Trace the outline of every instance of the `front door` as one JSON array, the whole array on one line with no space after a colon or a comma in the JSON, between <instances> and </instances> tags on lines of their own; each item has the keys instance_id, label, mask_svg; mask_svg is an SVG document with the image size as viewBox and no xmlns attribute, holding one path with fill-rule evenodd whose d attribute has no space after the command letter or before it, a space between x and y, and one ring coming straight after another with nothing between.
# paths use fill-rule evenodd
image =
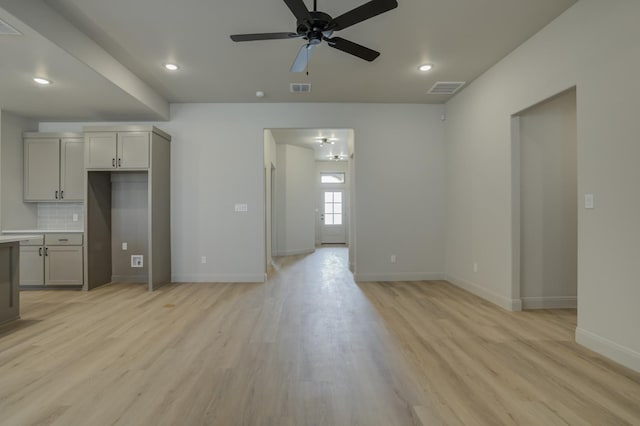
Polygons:
<instances>
[{"instance_id":1,"label":"front door","mask_svg":"<svg viewBox=\"0 0 640 426\"><path fill-rule=\"evenodd\" d=\"M322 192L323 200L323 209L321 215L321 243L326 244L346 244L346 238L344 191L326 190Z\"/></svg>"}]
</instances>

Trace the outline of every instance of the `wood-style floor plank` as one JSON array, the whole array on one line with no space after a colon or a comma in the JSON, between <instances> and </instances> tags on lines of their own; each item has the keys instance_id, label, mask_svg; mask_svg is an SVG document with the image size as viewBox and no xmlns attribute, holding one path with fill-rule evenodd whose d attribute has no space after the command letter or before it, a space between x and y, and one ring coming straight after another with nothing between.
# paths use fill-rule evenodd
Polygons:
<instances>
[{"instance_id":1,"label":"wood-style floor plank","mask_svg":"<svg viewBox=\"0 0 640 426\"><path fill-rule=\"evenodd\" d=\"M265 284L174 284L150 294L143 285L115 284L88 293L65 291L31 291L22 293L22 320L0 327L0 425L359 425L522 425L640 424L640 375L605 359L575 343L576 310L557 310L510 313L444 282L354 283L348 270L347 249L330 246L311 255L282 258Z\"/></svg>"}]
</instances>

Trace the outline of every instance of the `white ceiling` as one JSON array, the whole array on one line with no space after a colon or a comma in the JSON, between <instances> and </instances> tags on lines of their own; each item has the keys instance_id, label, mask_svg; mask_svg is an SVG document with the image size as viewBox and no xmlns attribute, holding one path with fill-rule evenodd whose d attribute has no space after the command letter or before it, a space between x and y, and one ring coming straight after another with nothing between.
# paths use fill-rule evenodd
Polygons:
<instances>
[{"instance_id":1,"label":"white ceiling","mask_svg":"<svg viewBox=\"0 0 640 426\"><path fill-rule=\"evenodd\" d=\"M338 161L348 161L349 156L353 154L354 138L354 133L352 129L270 129L277 144L286 144L298 146L314 150L314 156L317 161L334 161L334 156L338 155L343 157ZM336 139L333 144L323 144L319 143L318 138Z\"/></svg>"},{"instance_id":2,"label":"white ceiling","mask_svg":"<svg viewBox=\"0 0 640 426\"><path fill-rule=\"evenodd\" d=\"M0 17L24 31L25 37L0 37L1 72L0 107L37 118L90 120L117 116L138 120L163 117L163 113L153 105L91 64L90 48L85 48L80 56L76 44L77 37L58 37L48 42L54 24L52 20L36 19L40 7L65 18L56 24L59 34L67 26L75 27L87 36L87 46L96 41L95 51L103 50L150 87L159 97L171 102L338 102L443 103L448 96L425 94L435 81L471 81L572 5L576 0L400 0L398 8L335 34L382 52L378 60L369 63L324 45L316 49L310 61L310 75L289 73L289 68L302 42L298 39L234 43L229 38L230 34L261 32L295 31L295 20L282 0L135 0L34 0L27 2L16 0L0 0ZM365 2L361 0L319 0L319 10L337 16ZM55 83L44 98L30 86L29 77L43 67ZM294 95L288 92L290 82L310 82L314 86L311 94ZM169 60L182 66L178 73L168 73L161 65ZM432 63L435 69L427 74L417 71L419 63ZM256 90L263 90L267 95L260 100L255 97Z\"/></svg>"}]
</instances>

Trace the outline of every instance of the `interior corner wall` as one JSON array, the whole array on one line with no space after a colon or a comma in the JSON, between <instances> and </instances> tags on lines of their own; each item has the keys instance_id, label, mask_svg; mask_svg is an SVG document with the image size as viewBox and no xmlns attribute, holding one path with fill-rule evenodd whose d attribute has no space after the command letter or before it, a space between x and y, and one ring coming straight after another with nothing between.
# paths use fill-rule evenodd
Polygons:
<instances>
[{"instance_id":1,"label":"interior corner wall","mask_svg":"<svg viewBox=\"0 0 640 426\"><path fill-rule=\"evenodd\" d=\"M354 199L356 244L355 261L356 280L413 280L442 278L444 269L444 218L445 190L443 105L310 103L256 103L252 104L171 104L171 121L151 123L171 134L172 273L174 282L214 282L263 281L265 268L264 167L264 128L352 128L357 138ZM83 126L132 123L40 123L40 131L81 131ZM247 203L248 212L234 212L235 203ZM397 264L390 264L390 254L397 255ZM201 256L207 256L207 264L201 263Z\"/></svg>"},{"instance_id":2,"label":"interior corner wall","mask_svg":"<svg viewBox=\"0 0 640 426\"><path fill-rule=\"evenodd\" d=\"M277 239L278 256L305 254L315 251L314 210L315 205L314 198L314 181L315 163L313 150L286 144L278 144L277 149L277 159L279 166L276 172L277 182L276 187L278 205L276 209L278 213L277 219L278 241Z\"/></svg>"},{"instance_id":3,"label":"interior corner wall","mask_svg":"<svg viewBox=\"0 0 640 426\"><path fill-rule=\"evenodd\" d=\"M637 189L640 173L637 161L640 156L640 119L640 86L636 83L640 62L640 27L636 24L640 11L640 2L633 0L581 0L480 77L446 104L447 114L446 144L447 150L447 236L446 263L447 275L451 281L507 308L515 308L518 302L513 278L512 187L513 182L511 124L512 115L572 87L577 87L578 177L578 194L594 193L596 209L578 210L578 314L577 341L640 372L640 333L636 332L640 320L637 260L640 256L640 193ZM627 82L621 90L612 90L612 82ZM475 273L473 263L479 264Z\"/></svg>"},{"instance_id":4,"label":"interior corner wall","mask_svg":"<svg viewBox=\"0 0 640 426\"><path fill-rule=\"evenodd\" d=\"M520 113L520 151L521 245L520 268L521 296L524 309L576 308L577 294L577 146L576 109L576 90L571 90Z\"/></svg>"},{"instance_id":5,"label":"interior corner wall","mask_svg":"<svg viewBox=\"0 0 640 426\"><path fill-rule=\"evenodd\" d=\"M24 168L23 151L23 131L36 131L38 127L38 122L1 110L0 147L0 221L2 230L19 229L31 229L36 228L37 220L37 203L23 203L23 173Z\"/></svg>"},{"instance_id":6,"label":"interior corner wall","mask_svg":"<svg viewBox=\"0 0 640 426\"><path fill-rule=\"evenodd\" d=\"M272 235L272 212L277 214L275 203L272 209L272 198L276 195L271 193L273 185L271 181L272 177L271 171L274 166L277 172L277 161L276 144L271 130L265 128L264 135L264 146L265 200L264 198L265 212L266 242L265 241L266 253L266 258L267 264L271 264L272 258L276 254L272 252L273 242L277 235Z\"/></svg>"}]
</instances>

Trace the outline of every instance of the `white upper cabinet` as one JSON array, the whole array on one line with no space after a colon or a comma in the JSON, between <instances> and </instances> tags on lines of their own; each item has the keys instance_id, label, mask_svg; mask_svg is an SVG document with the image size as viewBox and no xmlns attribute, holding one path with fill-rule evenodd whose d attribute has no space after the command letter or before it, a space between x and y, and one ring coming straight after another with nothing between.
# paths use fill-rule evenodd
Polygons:
<instances>
[{"instance_id":1,"label":"white upper cabinet","mask_svg":"<svg viewBox=\"0 0 640 426\"><path fill-rule=\"evenodd\" d=\"M86 169L112 169L135 170L147 170L150 166L149 156L150 146L150 132L143 131L119 132L89 132L85 133L85 138L87 151L86 158Z\"/></svg>"},{"instance_id":2,"label":"white upper cabinet","mask_svg":"<svg viewBox=\"0 0 640 426\"><path fill-rule=\"evenodd\" d=\"M26 133L24 140L24 201L30 202L45 201L83 201L84 174L83 167L84 139L79 135L64 137L57 137L53 134Z\"/></svg>"}]
</instances>

